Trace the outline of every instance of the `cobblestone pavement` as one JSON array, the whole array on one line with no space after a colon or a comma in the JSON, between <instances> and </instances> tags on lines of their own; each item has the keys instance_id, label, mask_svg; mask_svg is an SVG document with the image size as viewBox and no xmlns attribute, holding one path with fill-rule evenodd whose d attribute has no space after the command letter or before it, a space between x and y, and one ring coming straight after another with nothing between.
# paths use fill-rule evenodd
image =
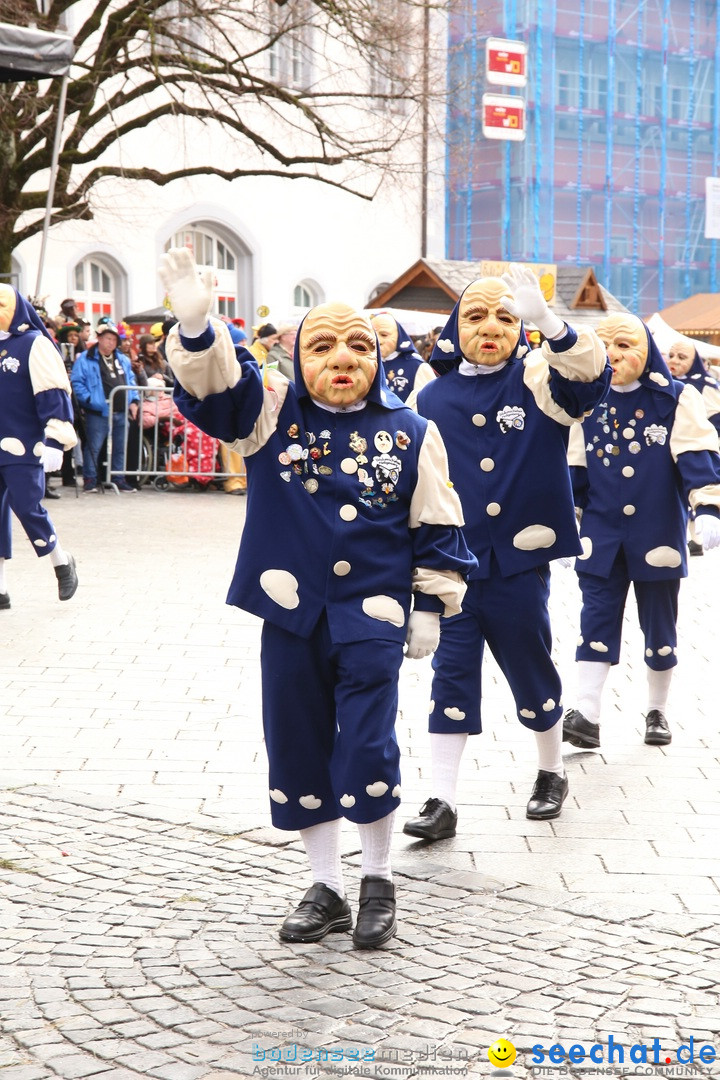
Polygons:
<instances>
[{"instance_id":1,"label":"cobblestone pavement","mask_svg":"<svg viewBox=\"0 0 720 1080\"><path fill-rule=\"evenodd\" d=\"M532 736L516 723L509 694L491 660L486 661L485 735L471 740L463 762L457 838L429 847L395 833L394 863L399 899L399 936L380 952L355 953L348 934L332 935L319 945L283 945L276 927L310 881L298 840L270 828L259 712L258 622L223 604L246 502L210 492L71 497L49 507L63 543L77 557L81 586L71 603L58 604L51 567L35 558L19 532L8 581L13 607L2 614L0 806L0 1076L2 1080L101 1079L219 1080L256 1076L531 1076L544 1048L600 1045L600 1060L569 1065L572 1077L607 1070L610 1037L619 1045L612 1060L638 1075L677 1075L678 1057L694 1059L681 1075L712 1075L709 1047L720 1044L717 826L720 818L716 669L720 553L693 560L681 593L681 650L669 711L674 743L660 750L642 744L644 676L641 645L630 610L622 663L610 675L600 752L565 751L572 795L555 823L527 822L523 813L536 768ZM404 664L398 732L404 755L402 816L410 816L430 792L426 722L431 667L427 661ZM579 600L572 571L555 573L552 600L557 659L571 704ZM344 832L349 896L356 900L360 859L355 832ZM486 1051L497 1038L507 1038L519 1052L511 1068L493 1070Z\"/></svg>"}]
</instances>

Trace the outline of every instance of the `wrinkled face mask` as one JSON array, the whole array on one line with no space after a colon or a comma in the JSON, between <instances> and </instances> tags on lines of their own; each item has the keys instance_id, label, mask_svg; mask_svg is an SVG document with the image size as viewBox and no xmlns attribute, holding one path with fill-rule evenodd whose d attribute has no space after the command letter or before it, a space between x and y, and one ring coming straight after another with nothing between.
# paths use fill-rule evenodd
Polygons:
<instances>
[{"instance_id":1,"label":"wrinkled face mask","mask_svg":"<svg viewBox=\"0 0 720 1080\"><path fill-rule=\"evenodd\" d=\"M8 331L16 310L16 297L14 289L8 284L2 283L0 286L0 331L6 332Z\"/></svg>"},{"instance_id":2,"label":"wrinkled face mask","mask_svg":"<svg viewBox=\"0 0 720 1080\"><path fill-rule=\"evenodd\" d=\"M521 320L507 311L502 302L503 298L510 295L507 285L498 278L485 278L472 283L463 294L458 314L458 330L460 346L464 357L472 364L495 365L507 360L519 341Z\"/></svg>"},{"instance_id":3,"label":"wrinkled face mask","mask_svg":"<svg viewBox=\"0 0 720 1080\"><path fill-rule=\"evenodd\" d=\"M330 303L318 306L310 311L303 322L299 345L300 364L306 388L311 397L325 404L337 407L350 406L366 397L376 374L378 365L375 333L369 321L346 304Z\"/></svg>"},{"instance_id":4,"label":"wrinkled face mask","mask_svg":"<svg viewBox=\"0 0 720 1080\"><path fill-rule=\"evenodd\" d=\"M379 340L382 359L385 359L397 350L398 338L397 324L393 318L386 314L381 314L374 316L371 321Z\"/></svg>"},{"instance_id":5,"label":"wrinkled face mask","mask_svg":"<svg viewBox=\"0 0 720 1080\"><path fill-rule=\"evenodd\" d=\"M689 371L693 364L695 355L693 347L678 341L673 344L670 349L668 355L668 365L673 376L679 377L685 375Z\"/></svg>"},{"instance_id":6,"label":"wrinkled face mask","mask_svg":"<svg viewBox=\"0 0 720 1080\"><path fill-rule=\"evenodd\" d=\"M640 319L635 316L624 313L607 317L596 326L596 333L604 345L612 370L611 385L625 386L639 379L646 367L648 356L648 344L646 332Z\"/></svg>"}]
</instances>

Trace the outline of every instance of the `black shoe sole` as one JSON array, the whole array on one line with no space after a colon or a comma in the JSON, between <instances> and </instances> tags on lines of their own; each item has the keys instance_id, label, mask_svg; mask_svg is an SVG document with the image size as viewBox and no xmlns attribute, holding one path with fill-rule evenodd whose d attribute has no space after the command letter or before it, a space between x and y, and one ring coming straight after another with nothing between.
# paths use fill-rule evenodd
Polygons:
<instances>
[{"instance_id":1,"label":"black shoe sole","mask_svg":"<svg viewBox=\"0 0 720 1080\"><path fill-rule=\"evenodd\" d=\"M365 950L377 948L384 944L397 934L397 923L395 920L392 925L380 936L370 941L363 941L357 940L355 934L353 934L353 944L356 949Z\"/></svg>"},{"instance_id":2,"label":"black shoe sole","mask_svg":"<svg viewBox=\"0 0 720 1080\"><path fill-rule=\"evenodd\" d=\"M563 730L563 740L578 748L585 749L596 749L600 747L600 740L576 734L567 733Z\"/></svg>"},{"instance_id":3,"label":"black shoe sole","mask_svg":"<svg viewBox=\"0 0 720 1080\"><path fill-rule=\"evenodd\" d=\"M414 829L406 824L403 828L404 834L430 842L434 842L440 840L454 837L456 833L455 827L451 830L447 829L439 832L432 833L425 831L421 826Z\"/></svg>"},{"instance_id":4,"label":"black shoe sole","mask_svg":"<svg viewBox=\"0 0 720 1080\"><path fill-rule=\"evenodd\" d=\"M562 804L550 813L532 813L526 809L526 818L530 820L553 820L560 816L562 811Z\"/></svg>"},{"instance_id":5,"label":"black shoe sole","mask_svg":"<svg viewBox=\"0 0 720 1080\"><path fill-rule=\"evenodd\" d=\"M302 934L290 932L279 931L279 937L281 941L296 943L312 943L321 940L331 932L344 932L352 929L352 920L351 916L345 916L326 924L311 934Z\"/></svg>"},{"instance_id":6,"label":"black shoe sole","mask_svg":"<svg viewBox=\"0 0 720 1080\"><path fill-rule=\"evenodd\" d=\"M657 746L662 746L670 744L672 740L672 735L671 733L667 735L656 735L648 737L648 735L645 736L644 742L646 745Z\"/></svg>"}]
</instances>

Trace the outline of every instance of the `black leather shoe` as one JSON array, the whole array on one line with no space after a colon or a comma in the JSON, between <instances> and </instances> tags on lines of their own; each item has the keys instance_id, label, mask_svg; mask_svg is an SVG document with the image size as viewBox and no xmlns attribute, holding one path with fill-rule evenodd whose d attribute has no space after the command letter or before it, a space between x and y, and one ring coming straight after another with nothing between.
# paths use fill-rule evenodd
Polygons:
<instances>
[{"instance_id":1,"label":"black leather shoe","mask_svg":"<svg viewBox=\"0 0 720 1080\"><path fill-rule=\"evenodd\" d=\"M650 710L646 717L646 731L644 740L645 744L652 745L668 745L672 740L672 736L666 718L662 712L658 710Z\"/></svg>"},{"instance_id":2,"label":"black leather shoe","mask_svg":"<svg viewBox=\"0 0 720 1080\"><path fill-rule=\"evenodd\" d=\"M394 884L386 879L375 876L366 876L361 879L358 913L353 938L353 945L359 949L372 949L381 946L393 937L397 931L395 891Z\"/></svg>"},{"instance_id":3,"label":"black leather shoe","mask_svg":"<svg viewBox=\"0 0 720 1080\"><path fill-rule=\"evenodd\" d=\"M78 577L76 571L74 558L69 554L67 564L54 567L58 583L58 594L61 601L68 600L73 596L77 589L78 585Z\"/></svg>"},{"instance_id":4,"label":"black leather shoe","mask_svg":"<svg viewBox=\"0 0 720 1080\"><path fill-rule=\"evenodd\" d=\"M701 556L705 553L702 546L703 545L695 541L691 540L688 543L688 548L690 556Z\"/></svg>"},{"instance_id":5,"label":"black leather shoe","mask_svg":"<svg viewBox=\"0 0 720 1080\"><path fill-rule=\"evenodd\" d=\"M578 748L593 749L600 747L599 730L599 725L590 721L581 713L577 710L568 710L563 720L563 741L567 741Z\"/></svg>"},{"instance_id":6,"label":"black leather shoe","mask_svg":"<svg viewBox=\"0 0 720 1080\"><path fill-rule=\"evenodd\" d=\"M568 794L569 786L567 775L561 778L554 772L539 770L537 778L527 808L526 814L527 818L535 820L547 820L556 818L560 815L563 804Z\"/></svg>"},{"instance_id":7,"label":"black leather shoe","mask_svg":"<svg viewBox=\"0 0 720 1080\"><path fill-rule=\"evenodd\" d=\"M308 890L295 911L288 915L283 922L279 934L281 940L291 942L315 942L325 937L328 933L346 931L352 929L352 917L347 899L341 897L323 883L315 883Z\"/></svg>"},{"instance_id":8,"label":"black leather shoe","mask_svg":"<svg viewBox=\"0 0 720 1080\"><path fill-rule=\"evenodd\" d=\"M420 809L420 816L405 823L403 830L405 834L433 842L438 840L456 836L457 814L446 801L430 797Z\"/></svg>"},{"instance_id":9,"label":"black leather shoe","mask_svg":"<svg viewBox=\"0 0 720 1080\"><path fill-rule=\"evenodd\" d=\"M5 593L0 593L0 610L9 609L11 606L9 594Z\"/></svg>"},{"instance_id":10,"label":"black leather shoe","mask_svg":"<svg viewBox=\"0 0 720 1080\"><path fill-rule=\"evenodd\" d=\"M60 493L51 488L48 483L46 484L45 491L43 498L47 499L56 500L61 498Z\"/></svg>"}]
</instances>

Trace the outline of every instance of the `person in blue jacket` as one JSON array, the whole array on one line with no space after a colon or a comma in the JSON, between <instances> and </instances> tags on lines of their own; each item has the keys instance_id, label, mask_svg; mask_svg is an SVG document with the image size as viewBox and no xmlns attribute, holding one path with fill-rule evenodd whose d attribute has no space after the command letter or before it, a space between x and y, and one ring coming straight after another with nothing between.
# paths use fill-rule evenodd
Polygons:
<instances>
[{"instance_id":1,"label":"person in blue jacket","mask_svg":"<svg viewBox=\"0 0 720 1080\"><path fill-rule=\"evenodd\" d=\"M127 481L123 473L126 453L126 413L133 423L137 416L139 394L135 388L136 382L129 358L119 350L119 330L110 322L102 322L97 327L97 343L75 359L71 374L72 389L83 413L86 442L83 451L83 468L84 492L98 492L98 462L103 444L108 437L112 425L111 476L119 491L130 492L135 490ZM113 411L110 419L110 396L114 387L129 386L131 390L116 392L112 397Z\"/></svg>"},{"instance_id":2,"label":"person in blue jacket","mask_svg":"<svg viewBox=\"0 0 720 1080\"><path fill-rule=\"evenodd\" d=\"M569 791L562 759L561 681L551 655L552 642L548 609L550 561L580 551L566 454L569 429L593 409L607 388L610 374L602 344L590 329L573 330L549 309L532 270L515 265L501 278L484 278L468 285L432 351L431 363L440 376L417 394L418 413L436 422L447 448L451 477L463 505L465 540L479 563L471 575L461 613L445 621L434 661L429 723L433 791L416 818L405 823L404 833L430 842L455 836L457 821L456 795L459 770L468 735L481 732L481 667L486 643L510 685L519 722L534 733L538 751L538 774L525 812L530 819L557 818ZM523 320L533 323L546 338L540 350L528 351Z\"/></svg>"},{"instance_id":3,"label":"person in blue jacket","mask_svg":"<svg viewBox=\"0 0 720 1080\"><path fill-rule=\"evenodd\" d=\"M269 761L269 794L273 825L299 831L309 859L314 884L279 929L283 941L311 942L353 925L340 862L340 830L343 817L357 824L362 851L360 897L353 942L357 948L376 948L396 933L395 896L390 864L391 829L400 798L399 751L394 732L398 701L398 677L405 642L410 658L426 657L438 643L440 615L458 612L465 590L464 577L475 563L463 540L460 502L449 480L445 450L435 425L420 417L387 390L375 333L367 317L338 302L313 307L299 328L294 354L295 381L258 363L246 349L234 345L222 321L208 318L212 298L211 276L200 278L189 251L175 248L162 257L160 274L180 325L169 334L166 353L176 375L175 400L185 417L244 456L248 480L247 514L228 601L263 619L261 662L264 731Z\"/></svg>"},{"instance_id":4,"label":"person in blue jacket","mask_svg":"<svg viewBox=\"0 0 720 1080\"><path fill-rule=\"evenodd\" d=\"M418 392L426 383L435 379L435 374L429 363L425 362L417 351L411 338L397 320L387 312L381 312L371 317L372 324L378 337L387 386L405 403L413 392Z\"/></svg>"},{"instance_id":5,"label":"person in blue jacket","mask_svg":"<svg viewBox=\"0 0 720 1080\"><path fill-rule=\"evenodd\" d=\"M5 560L11 557L10 509L15 514L39 557L47 556L54 568L60 600L70 600L79 586L73 557L60 546L54 525L41 501L45 493L45 473L57 471L62 466L63 452L76 444L68 378L62 357L33 306L8 284L0 284L0 493L2 521L0 533L0 608L10 607L5 575Z\"/></svg>"},{"instance_id":6,"label":"person in blue jacket","mask_svg":"<svg viewBox=\"0 0 720 1080\"><path fill-rule=\"evenodd\" d=\"M564 719L564 739L581 749L600 746L601 695L611 667L619 662L624 608L629 588L633 584L644 642L648 692L644 742L649 745L668 745L673 737L665 714L672 675L677 662L677 617L680 580L687 575L686 530L690 506L698 539L707 551L720 545L720 461L717 431L707 418L705 406L696 386L674 379L646 325L634 315L624 313L607 317L596 327L612 366L612 385L600 405L571 436L569 452L576 506L582 511L580 537L583 550L575 562L582 598L580 640L576 651L578 690L576 705Z\"/></svg>"}]
</instances>

